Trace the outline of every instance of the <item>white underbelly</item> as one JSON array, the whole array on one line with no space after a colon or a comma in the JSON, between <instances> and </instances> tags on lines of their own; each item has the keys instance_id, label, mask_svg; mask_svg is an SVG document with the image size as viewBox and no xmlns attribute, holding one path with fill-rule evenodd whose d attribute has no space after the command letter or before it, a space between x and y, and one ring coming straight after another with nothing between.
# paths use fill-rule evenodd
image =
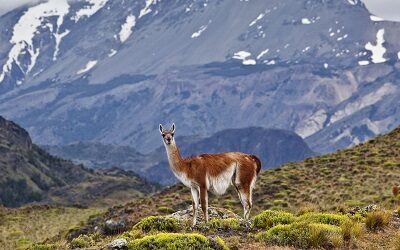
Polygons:
<instances>
[{"instance_id":1,"label":"white underbelly","mask_svg":"<svg viewBox=\"0 0 400 250\"><path fill-rule=\"evenodd\" d=\"M229 187L231 183L233 174L234 174L235 170L235 166L233 165L230 167L224 172L217 176L208 176L207 180L208 188L209 190L218 195L220 195L224 194Z\"/></svg>"}]
</instances>

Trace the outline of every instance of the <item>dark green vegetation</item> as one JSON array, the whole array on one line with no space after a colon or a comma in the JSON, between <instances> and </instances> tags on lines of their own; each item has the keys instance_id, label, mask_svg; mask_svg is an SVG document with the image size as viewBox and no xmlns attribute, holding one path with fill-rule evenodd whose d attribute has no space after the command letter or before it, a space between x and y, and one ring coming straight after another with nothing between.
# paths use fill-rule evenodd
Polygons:
<instances>
[{"instance_id":1,"label":"dark green vegetation","mask_svg":"<svg viewBox=\"0 0 400 250\"><path fill-rule=\"evenodd\" d=\"M76 165L71 162L54 157L50 155L34 144L26 131L14 123L1 117L0 118L0 204L10 207L15 207L32 202L41 202L63 204L69 204L92 205L97 202L100 204L114 204L115 200L121 201L141 196L155 190L155 186L144 181L136 175L132 173L114 169L100 172L88 169L80 165Z\"/></svg>"}]
</instances>

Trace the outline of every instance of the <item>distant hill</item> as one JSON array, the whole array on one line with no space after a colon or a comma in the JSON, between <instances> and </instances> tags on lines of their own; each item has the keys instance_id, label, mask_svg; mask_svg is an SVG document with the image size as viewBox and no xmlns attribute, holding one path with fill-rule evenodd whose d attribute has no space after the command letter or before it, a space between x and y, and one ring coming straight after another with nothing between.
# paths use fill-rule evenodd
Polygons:
<instances>
[{"instance_id":1,"label":"distant hill","mask_svg":"<svg viewBox=\"0 0 400 250\"><path fill-rule=\"evenodd\" d=\"M33 143L28 133L16 124L1 117L0 118L0 204L12 207L20 206L27 203L34 202L40 202L64 204L74 204L87 205L96 202L103 202L99 199L105 199L112 204L113 197L122 197L122 192L126 199L142 196L144 194L155 190L155 186L146 182L131 172L122 171L117 169L110 169L106 171L96 171L86 168L82 165L76 165L69 161L52 156Z\"/></svg>"},{"instance_id":2,"label":"distant hill","mask_svg":"<svg viewBox=\"0 0 400 250\"><path fill-rule=\"evenodd\" d=\"M259 127L251 127L239 129L229 129L218 132L209 137L188 136L182 137L177 136L176 141L183 156L197 155L203 153L211 153L233 151L238 151L255 154L260 157L264 169L272 168L288 162L301 160L314 154L300 136L292 132L278 129L267 129ZM113 166L117 166L127 170L131 170L152 181L167 185L175 183L176 180L169 168L165 151L164 146L161 146L149 154L142 154L129 147L123 146L105 145L97 143L79 143L62 146L43 146L46 150L55 155L96 168L103 168ZM162 144L160 137L160 145Z\"/></svg>"}]
</instances>

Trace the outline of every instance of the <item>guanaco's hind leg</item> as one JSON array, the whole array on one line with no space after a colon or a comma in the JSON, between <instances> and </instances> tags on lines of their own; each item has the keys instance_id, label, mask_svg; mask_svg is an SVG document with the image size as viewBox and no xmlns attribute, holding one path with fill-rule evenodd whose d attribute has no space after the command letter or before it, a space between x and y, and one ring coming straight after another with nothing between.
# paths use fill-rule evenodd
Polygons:
<instances>
[{"instance_id":1,"label":"guanaco's hind leg","mask_svg":"<svg viewBox=\"0 0 400 250\"><path fill-rule=\"evenodd\" d=\"M200 187L200 197L201 205L205 220L205 222L208 222L208 198L207 189L204 187Z\"/></svg>"},{"instance_id":2,"label":"guanaco's hind leg","mask_svg":"<svg viewBox=\"0 0 400 250\"><path fill-rule=\"evenodd\" d=\"M199 205L199 191L197 187L191 187L192 200L193 214L193 219L192 223L194 227L195 226L197 221L197 213Z\"/></svg>"}]
</instances>

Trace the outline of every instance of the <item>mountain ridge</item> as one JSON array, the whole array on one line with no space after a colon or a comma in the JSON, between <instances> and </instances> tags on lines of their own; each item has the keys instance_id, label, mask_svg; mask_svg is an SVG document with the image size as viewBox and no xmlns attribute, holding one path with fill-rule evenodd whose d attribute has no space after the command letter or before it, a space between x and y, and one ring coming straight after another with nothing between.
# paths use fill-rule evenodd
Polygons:
<instances>
[{"instance_id":1,"label":"mountain ridge","mask_svg":"<svg viewBox=\"0 0 400 250\"><path fill-rule=\"evenodd\" d=\"M1 154L0 169L2 173L0 177L0 186L2 191L0 194L0 203L6 206L17 207L29 203L35 202L51 204L65 204L69 205L78 204L83 205L102 204L101 199L108 198L111 203L114 196L126 192L126 197L139 197L149 192L156 190L158 186L144 181L135 174L131 172L115 169L96 171L85 168L83 165L75 165L69 161L54 157L50 155L39 147L32 143L28 133L16 124L7 120L0 116L0 150Z\"/></svg>"}]
</instances>

